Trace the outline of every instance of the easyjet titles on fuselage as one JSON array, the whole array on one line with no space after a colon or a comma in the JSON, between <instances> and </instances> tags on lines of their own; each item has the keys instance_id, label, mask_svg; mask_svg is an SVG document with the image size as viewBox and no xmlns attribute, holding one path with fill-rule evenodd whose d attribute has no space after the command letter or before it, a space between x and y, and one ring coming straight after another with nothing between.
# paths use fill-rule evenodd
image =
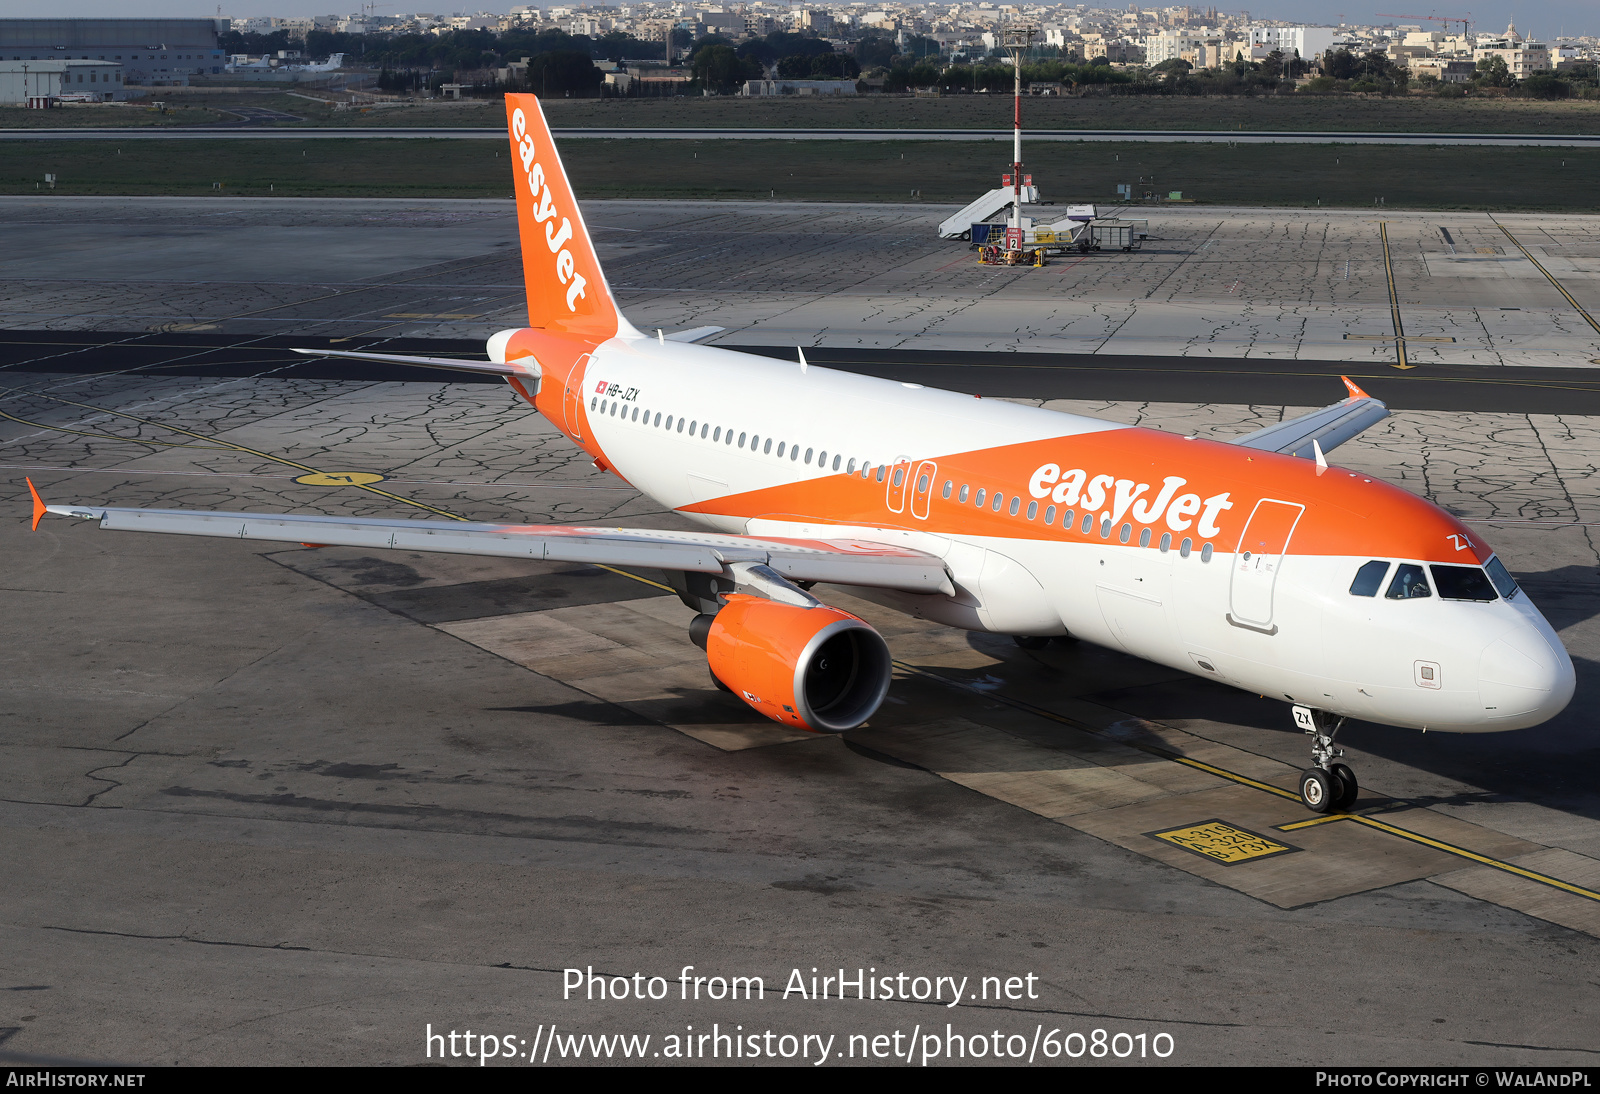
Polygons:
<instances>
[{"instance_id":1,"label":"easyjet titles on fuselage","mask_svg":"<svg viewBox=\"0 0 1600 1094\"><path fill-rule=\"evenodd\" d=\"M1047 463L1038 468L1029 481L1029 492L1036 500L1048 498L1058 505L1079 506L1086 512L1099 512L1110 499L1113 506L1107 520L1114 525L1130 512L1134 520L1142 524L1153 524L1165 515L1167 528L1182 533L1192 525L1194 516L1199 513L1198 535L1209 539L1221 534L1216 522L1217 514L1233 508L1230 490L1202 499L1198 493L1177 493L1188 481L1181 476L1166 476L1159 492L1150 500L1142 500L1152 488L1150 484L1106 474L1092 475L1082 469L1072 469L1063 473L1057 463Z\"/></svg>"}]
</instances>

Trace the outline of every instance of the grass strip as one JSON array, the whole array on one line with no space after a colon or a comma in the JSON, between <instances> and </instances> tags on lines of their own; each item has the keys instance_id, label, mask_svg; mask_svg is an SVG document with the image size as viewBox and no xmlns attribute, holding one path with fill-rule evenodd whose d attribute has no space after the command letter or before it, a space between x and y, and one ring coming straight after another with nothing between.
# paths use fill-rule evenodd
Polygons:
<instances>
[{"instance_id":1,"label":"grass strip","mask_svg":"<svg viewBox=\"0 0 1600 1094\"><path fill-rule=\"evenodd\" d=\"M1592 181L1600 167L1600 149L1355 145L1257 145L1072 142L1035 145L1024 152L1047 200L1113 202L1120 182L1164 195L1175 190L1199 204L1298 207L1491 210L1595 212L1600 200ZM497 142L378 140L320 141L9 142L0 149L0 194L49 194L43 174L57 175L56 195L362 197L510 197L508 151ZM915 142L570 140L561 149L579 195L586 198L724 199L895 202L965 202L998 184L1007 148L961 142Z\"/></svg>"}]
</instances>

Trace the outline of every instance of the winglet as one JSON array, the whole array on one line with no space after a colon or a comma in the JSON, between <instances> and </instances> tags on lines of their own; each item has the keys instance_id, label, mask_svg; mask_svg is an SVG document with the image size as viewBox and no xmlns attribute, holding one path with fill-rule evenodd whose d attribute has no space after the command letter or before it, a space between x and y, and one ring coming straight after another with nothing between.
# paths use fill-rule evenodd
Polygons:
<instances>
[{"instance_id":1,"label":"winglet","mask_svg":"<svg viewBox=\"0 0 1600 1094\"><path fill-rule=\"evenodd\" d=\"M32 514L32 530L36 531L42 518L48 511L47 507L41 498L30 478L25 478L32 498L33 509Z\"/></svg>"},{"instance_id":2,"label":"winglet","mask_svg":"<svg viewBox=\"0 0 1600 1094\"><path fill-rule=\"evenodd\" d=\"M1344 383L1352 398L1370 398L1371 396L1357 385L1350 380L1348 376L1340 376Z\"/></svg>"}]
</instances>

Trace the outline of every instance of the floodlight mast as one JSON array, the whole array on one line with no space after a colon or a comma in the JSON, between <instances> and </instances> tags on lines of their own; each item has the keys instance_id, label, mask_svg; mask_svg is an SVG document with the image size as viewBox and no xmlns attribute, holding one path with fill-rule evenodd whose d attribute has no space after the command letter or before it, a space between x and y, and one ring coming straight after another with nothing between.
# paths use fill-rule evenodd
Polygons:
<instances>
[{"instance_id":1,"label":"floodlight mast","mask_svg":"<svg viewBox=\"0 0 1600 1094\"><path fill-rule=\"evenodd\" d=\"M1021 124L1020 111L1021 89L1021 67L1025 56L1036 33L1036 28L1029 24L1007 23L1003 30L1003 44L1012 57L1014 72L1014 141L1012 169L1013 201L1011 229L1016 233L1009 242L1014 242L1015 248L1020 248L1022 239L1021 222L1022 188L1023 183L1021 155Z\"/></svg>"}]
</instances>

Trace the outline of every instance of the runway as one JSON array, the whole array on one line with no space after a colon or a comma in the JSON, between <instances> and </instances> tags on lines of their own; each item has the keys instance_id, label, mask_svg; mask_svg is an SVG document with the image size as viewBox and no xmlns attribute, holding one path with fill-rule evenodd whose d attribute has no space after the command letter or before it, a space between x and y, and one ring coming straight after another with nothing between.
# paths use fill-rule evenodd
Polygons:
<instances>
[{"instance_id":1,"label":"runway","mask_svg":"<svg viewBox=\"0 0 1600 1094\"><path fill-rule=\"evenodd\" d=\"M1094 142L1356 144L1562 147L1583 148L1600 146L1600 134L1490 134L1308 131L1029 129L1025 135L1029 142ZM368 139L505 140L504 129L488 127L218 127L169 128L116 127L0 129L0 140L189 140L194 139L309 140ZM558 139L917 141L1012 141L1012 130L954 129L711 128L567 127L551 130Z\"/></svg>"},{"instance_id":2,"label":"runway","mask_svg":"<svg viewBox=\"0 0 1600 1094\"><path fill-rule=\"evenodd\" d=\"M1077 642L1024 652L1006 639L939 629L821 585L817 593L878 626L897 662L890 700L865 728L834 738L791 735L713 688L679 602L650 571L112 533L56 516L29 532L26 474L51 502L674 528L682 521L601 470L501 385L290 356L295 344L471 353L524 306L498 203L310 202L280 205L106 201L11 207L0 354L0 550L0 826L9 849L0 923L11 991L0 993L0 1062L82 1059L120 1063L421 1063L431 1029L497 1031L524 1053L551 1033L683 1035L687 1026L847 1038L925 1032L1168 1036L1174 1052L1104 1063L1593 1066L1593 969L1600 956L1600 820L1593 698L1600 658L1596 377L1584 340L1586 218L1545 218L1534 257L1580 251L1555 273L1576 307L1540 274L1496 284L1427 274L1440 225L1474 257L1492 222L1393 218L1387 228L1405 338L1510 303L1521 320L1479 324L1477 365L1419 340L1416 368L1400 369L1394 343L1355 343L1271 318L1322 311L1329 331L1386 333L1391 303L1376 226L1364 219L1243 210L1166 227L1170 253L1049 281L967 267L964 248L927 241L927 211L598 204L612 280L640 326L736 319L721 341L787 360L791 330L812 323L811 362L1204 436L1230 437L1343 395L1340 371L1361 377L1396 413L1329 459L1428 496L1480 530L1562 634L1580 674L1574 704L1552 723L1520 733L1459 736L1352 725L1339 738L1364 785L1357 819L1319 823L1289 796L1308 748L1281 704ZM944 1002L782 999L790 973L812 971L1033 979L1036 995ZM1084 350L1065 330L1130 300L1170 307L1131 352ZM662 978L673 990L659 1000L562 998L565 968ZM1226 866L1166 838L1221 823L1260 838L1264 854ZM681 999L681 969L703 977L761 976L765 999ZM850 259L870 247L897 255L896 269L867 271ZM1256 325L1247 343L1215 337L1225 315ZM60 275L73 255L99 255L80 280ZM1529 246L1531 221L1503 220Z\"/></svg>"}]
</instances>

